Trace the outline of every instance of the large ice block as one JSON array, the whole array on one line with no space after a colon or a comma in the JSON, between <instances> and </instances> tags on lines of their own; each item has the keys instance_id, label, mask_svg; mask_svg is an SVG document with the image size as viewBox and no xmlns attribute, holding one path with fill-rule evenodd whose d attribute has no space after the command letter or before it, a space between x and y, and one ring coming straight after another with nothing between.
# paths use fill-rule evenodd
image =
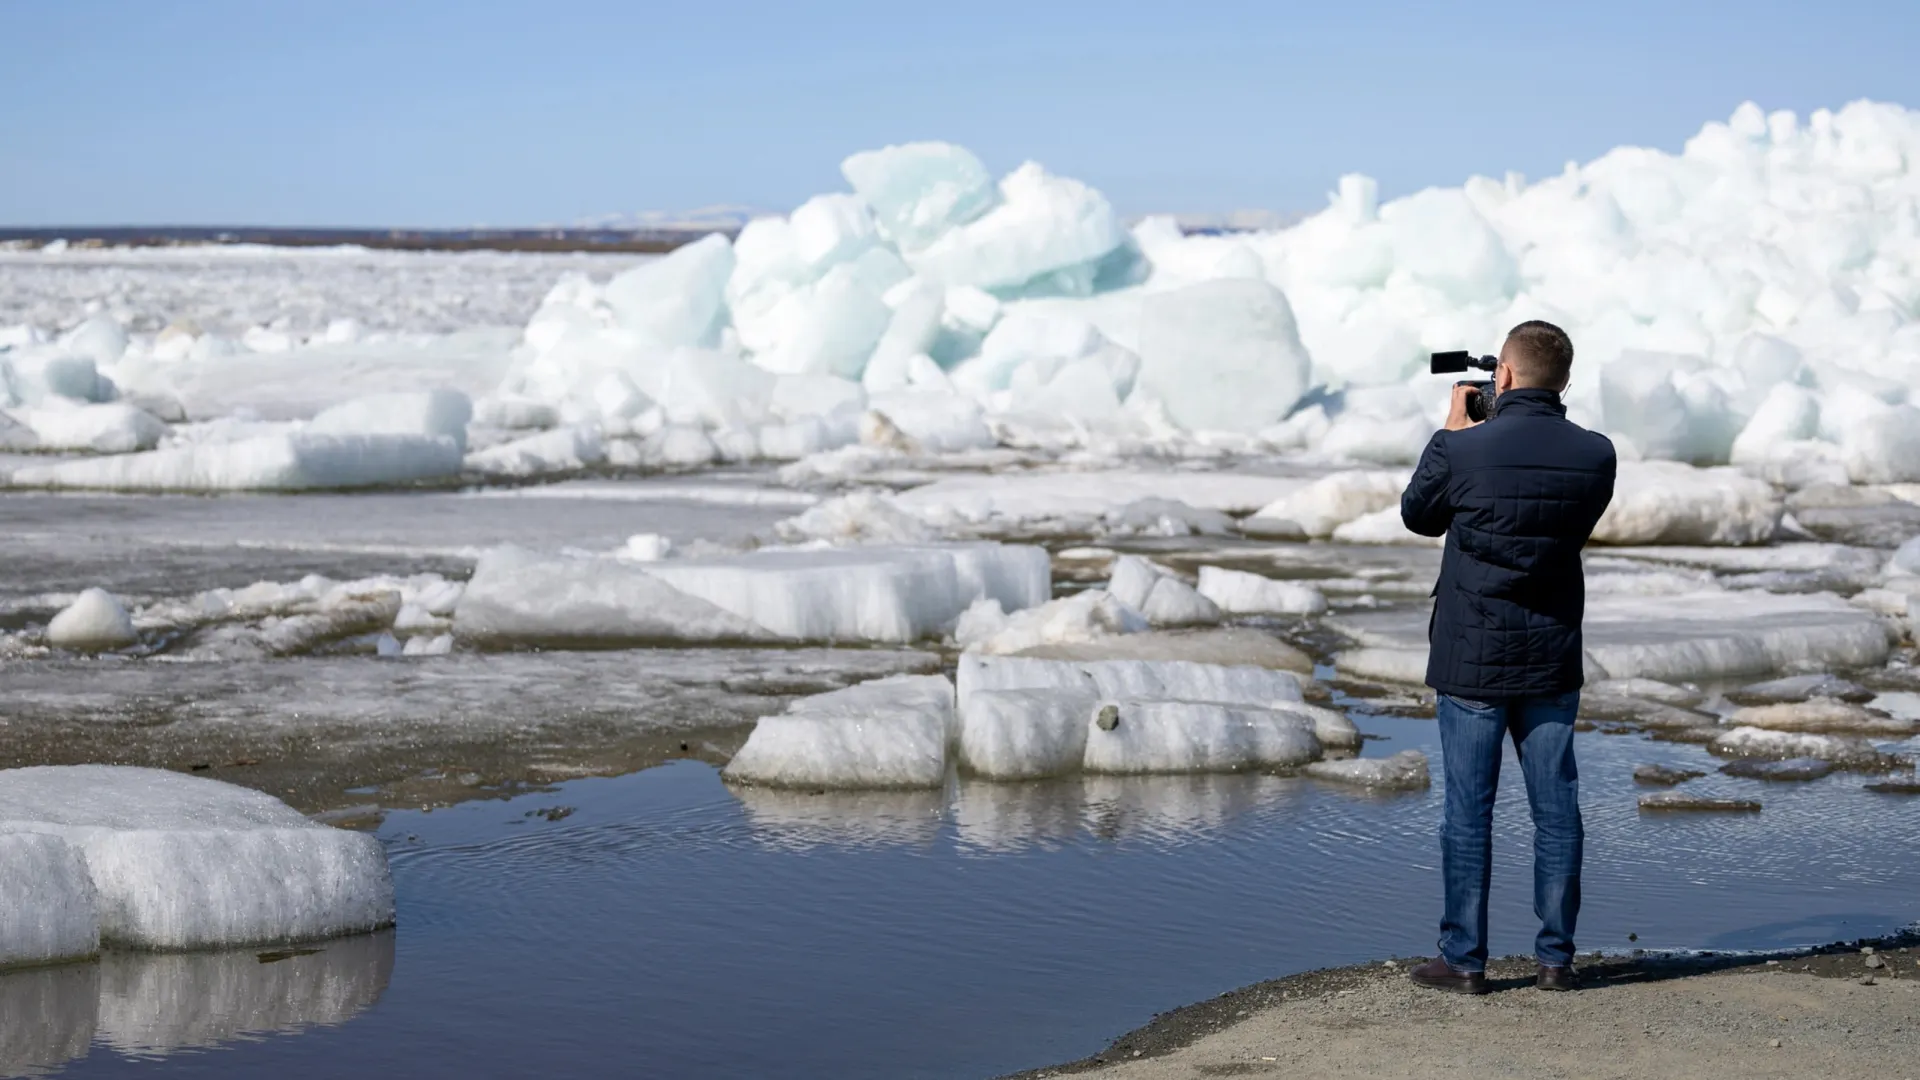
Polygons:
<instances>
[{"instance_id":1,"label":"large ice block","mask_svg":"<svg viewBox=\"0 0 1920 1080\"><path fill-rule=\"evenodd\" d=\"M980 690L970 695L960 717L959 766L983 777L999 780L1035 779L1080 771L1085 754L1091 717L1099 698L1089 689Z\"/></svg>"},{"instance_id":2,"label":"large ice block","mask_svg":"<svg viewBox=\"0 0 1920 1080\"><path fill-rule=\"evenodd\" d=\"M711 234L666 255L617 274L606 286L603 295L617 322L649 342L665 347L680 346L706 347L716 344L724 320L726 284L734 266L733 249L726 235Z\"/></svg>"},{"instance_id":3,"label":"large ice block","mask_svg":"<svg viewBox=\"0 0 1920 1080\"><path fill-rule=\"evenodd\" d=\"M663 560L642 565L610 557L544 555L509 547L484 554L455 614L455 633L482 643L498 645L719 643L772 640L905 642L940 633L976 600L990 598L1013 610L1044 602L1049 590L1049 559L1044 549L994 544L911 546L874 546L818 550L765 550L745 555Z\"/></svg>"},{"instance_id":4,"label":"large ice block","mask_svg":"<svg viewBox=\"0 0 1920 1080\"><path fill-rule=\"evenodd\" d=\"M974 220L945 230L922 247L903 252L917 274L949 286L966 285L1015 292L1038 285L1046 290L1083 294L1092 290L1094 265L1127 242L1127 233L1105 196L1076 180L1054 176L1035 162L1027 162L1000 181L1000 203ZM1044 282L1046 278L1065 272L1072 280L1063 287Z\"/></svg>"},{"instance_id":5,"label":"large ice block","mask_svg":"<svg viewBox=\"0 0 1920 1080\"><path fill-rule=\"evenodd\" d=\"M979 159L963 147L937 142L917 142L857 153L844 160L840 169L850 185L874 211L880 231L903 250L911 251L926 247L950 229L973 220L994 206L999 197L989 173Z\"/></svg>"},{"instance_id":6,"label":"large ice block","mask_svg":"<svg viewBox=\"0 0 1920 1080\"><path fill-rule=\"evenodd\" d=\"M1785 507L1770 485L1731 468L1699 469L1674 461L1621 462L1612 501L1592 535L1595 543L1624 545L1759 544L1773 539Z\"/></svg>"},{"instance_id":7,"label":"large ice block","mask_svg":"<svg viewBox=\"0 0 1920 1080\"><path fill-rule=\"evenodd\" d=\"M963 713L974 690L1062 689L1090 690L1104 699L1120 699L1205 702L1273 709L1304 700L1297 678L1288 672L1249 666L1227 666L1184 661L1143 661L1133 660L1075 661L965 654L958 660L957 691Z\"/></svg>"},{"instance_id":8,"label":"large ice block","mask_svg":"<svg viewBox=\"0 0 1920 1080\"><path fill-rule=\"evenodd\" d=\"M317 414L305 429L310 432L340 435L366 435L377 434L443 436L451 439L464 451L466 447L467 425L472 417L472 403L465 393L445 388L430 391L368 395L340 403Z\"/></svg>"},{"instance_id":9,"label":"large ice block","mask_svg":"<svg viewBox=\"0 0 1920 1080\"><path fill-rule=\"evenodd\" d=\"M323 938L377 929L393 923L395 903L384 850L374 837L316 824L268 795L216 781L153 769L90 765L0 770L0 834L34 834L59 838L81 852L99 902L99 936L103 944L146 949L187 949Z\"/></svg>"},{"instance_id":10,"label":"large ice block","mask_svg":"<svg viewBox=\"0 0 1920 1080\"><path fill-rule=\"evenodd\" d=\"M698 597L787 639L904 642L942 632L978 599L993 599L1006 610L1021 610L1044 602L1050 593L1050 560L1043 548L985 543L913 546L871 546L832 550L764 551L742 556L663 561L648 570L688 595Z\"/></svg>"},{"instance_id":11,"label":"large ice block","mask_svg":"<svg viewBox=\"0 0 1920 1080\"><path fill-rule=\"evenodd\" d=\"M1249 707L1185 701L1122 699L1101 704L1088 731L1084 767L1089 773L1142 773L1239 771L1248 769L1297 767L1319 759L1323 751L1308 720L1297 715Z\"/></svg>"},{"instance_id":12,"label":"large ice block","mask_svg":"<svg viewBox=\"0 0 1920 1080\"><path fill-rule=\"evenodd\" d=\"M0 969L83 958L97 953L100 941L100 903L82 851L60 836L29 832L12 832L0 821ZM0 771L0 786L8 774Z\"/></svg>"},{"instance_id":13,"label":"large ice block","mask_svg":"<svg viewBox=\"0 0 1920 1080\"><path fill-rule=\"evenodd\" d=\"M896 676L796 701L785 714L760 718L746 743L723 770L728 780L787 787L866 788L937 788L945 776L946 748L954 734L953 685L943 676Z\"/></svg>"},{"instance_id":14,"label":"large ice block","mask_svg":"<svg viewBox=\"0 0 1920 1080\"><path fill-rule=\"evenodd\" d=\"M1285 418L1309 387L1312 362L1300 339L1288 297L1262 280L1233 279L1203 283L1148 296L1143 301L1138 350L1141 361L1137 387L1162 403L1174 421L1188 430L1253 432Z\"/></svg>"}]
</instances>

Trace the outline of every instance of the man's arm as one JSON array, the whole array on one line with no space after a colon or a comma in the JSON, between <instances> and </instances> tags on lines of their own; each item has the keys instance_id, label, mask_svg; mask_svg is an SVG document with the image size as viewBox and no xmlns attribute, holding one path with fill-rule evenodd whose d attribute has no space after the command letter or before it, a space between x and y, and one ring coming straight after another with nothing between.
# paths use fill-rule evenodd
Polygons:
<instances>
[{"instance_id":1,"label":"man's arm","mask_svg":"<svg viewBox=\"0 0 1920 1080\"><path fill-rule=\"evenodd\" d=\"M1443 430L1435 433L1423 452L1412 478L1401 499L1402 521L1410 531L1423 536L1437 537L1445 534L1455 513L1447 498L1450 479L1450 468L1446 447L1447 431Z\"/></svg>"}]
</instances>

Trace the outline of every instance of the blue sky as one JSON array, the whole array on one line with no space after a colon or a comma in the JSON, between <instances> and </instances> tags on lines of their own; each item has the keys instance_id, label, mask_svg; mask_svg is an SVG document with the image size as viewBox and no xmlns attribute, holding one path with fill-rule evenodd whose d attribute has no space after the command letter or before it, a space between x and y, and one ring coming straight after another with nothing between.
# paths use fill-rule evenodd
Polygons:
<instances>
[{"instance_id":1,"label":"blue sky","mask_svg":"<svg viewBox=\"0 0 1920 1080\"><path fill-rule=\"evenodd\" d=\"M1626 142L1675 149L1706 119L1723 119L1744 99L1803 112L1865 96L1920 107L1920 3L1364 3L1082 3L1075 0L940 3L546 0L0 0L0 225L175 223L395 225L538 224L612 212L737 203L785 210L815 192L842 188L836 164L854 149L932 137L968 144L999 172L1030 158L1103 189L1124 212L1317 209L1341 172L1376 175L1388 195L1514 169L1538 177Z\"/></svg>"}]
</instances>

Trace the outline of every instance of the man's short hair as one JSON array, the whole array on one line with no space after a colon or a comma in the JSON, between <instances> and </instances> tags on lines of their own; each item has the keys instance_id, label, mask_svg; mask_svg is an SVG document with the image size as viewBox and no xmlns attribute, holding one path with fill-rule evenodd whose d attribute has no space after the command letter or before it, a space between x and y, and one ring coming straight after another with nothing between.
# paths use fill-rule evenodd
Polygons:
<instances>
[{"instance_id":1,"label":"man's short hair","mask_svg":"<svg viewBox=\"0 0 1920 1080\"><path fill-rule=\"evenodd\" d=\"M1513 348L1509 363L1514 369L1515 384L1528 387L1558 389L1568 385L1574 352L1570 337L1560 328L1544 321L1532 320L1517 325L1509 333L1507 341Z\"/></svg>"}]
</instances>

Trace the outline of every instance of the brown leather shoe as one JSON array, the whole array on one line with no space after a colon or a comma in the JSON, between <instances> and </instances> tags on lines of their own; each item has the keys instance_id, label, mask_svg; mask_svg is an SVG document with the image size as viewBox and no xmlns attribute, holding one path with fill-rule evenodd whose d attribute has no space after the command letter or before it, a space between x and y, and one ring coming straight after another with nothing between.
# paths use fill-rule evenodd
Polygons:
<instances>
[{"instance_id":1,"label":"brown leather shoe","mask_svg":"<svg viewBox=\"0 0 1920 1080\"><path fill-rule=\"evenodd\" d=\"M1464 972L1451 968L1443 958L1436 958L1411 969L1409 978L1417 984L1429 988L1446 992L1471 995L1479 995L1489 992L1484 972Z\"/></svg>"},{"instance_id":2,"label":"brown leather shoe","mask_svg":"<svg viewBox=\"0 0 1920 1080\"><path fill-rule=\"evenodd\" d=\"M1576 972L1569 966L1552 966L1540 964L1537 969L1536 985L1538 989L1548 991L1573 991L1579 989L1580 985Z\"/></svg>"}]
</instances>

